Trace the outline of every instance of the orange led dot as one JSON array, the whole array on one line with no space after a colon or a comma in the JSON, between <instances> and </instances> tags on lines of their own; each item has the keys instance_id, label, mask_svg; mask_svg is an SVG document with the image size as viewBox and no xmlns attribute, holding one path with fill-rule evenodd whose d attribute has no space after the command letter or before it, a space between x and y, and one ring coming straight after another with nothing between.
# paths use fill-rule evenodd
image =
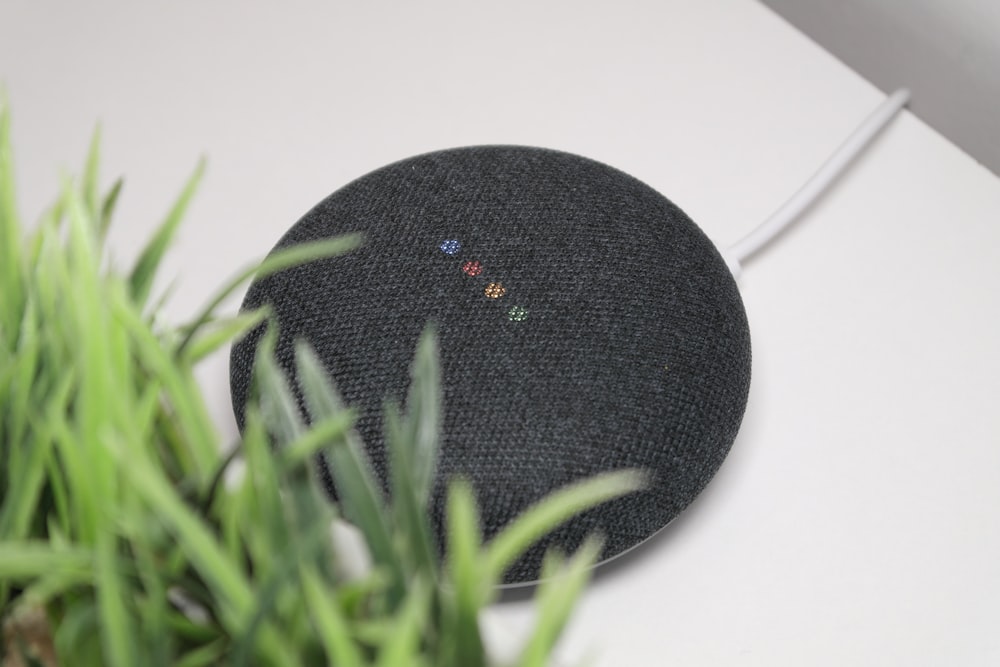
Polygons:
<instances>
[{"instance_id":1,"label":"orange led dot","mask_svg":"<svg viewBox=\"0 0 1000 667\"><path fill-rule=\"evenodd\" d=\"M505 294L506 290L500 282L490 282L484 289L484 293L486 297L493 299L501 298Z\"/></svg>"}]
</instances>

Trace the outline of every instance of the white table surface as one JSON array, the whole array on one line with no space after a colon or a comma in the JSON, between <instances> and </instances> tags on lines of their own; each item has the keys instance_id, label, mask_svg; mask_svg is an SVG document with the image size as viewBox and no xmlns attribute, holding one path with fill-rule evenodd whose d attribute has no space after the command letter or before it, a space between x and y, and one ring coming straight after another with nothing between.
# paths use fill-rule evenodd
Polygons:
<instances>
[{"instance_id":1,"label":"white table surface","mask_svg":"<svg viewBox=\"0 0 1000 667\"><path fill-rule=\"evenodd\" d=\"M168 313L176 319L194 312L212 287L267 250L300 215L332 190L384 163L432 149L478 143L529 143L576 152L609 163L646 181L683 207L715 240L732 242L782 202L882 97L878 91L753 0L672 0L657 2L349 3L131 2L45 3L11 0L0 5L0 75L13 108L22 211L34 217L57 189L59 168L78 169L95 121L103 122L106 182L123 173L127 181L112 241L118 258L132 257L203 153L210 169L165 271L179 282ZM744 426L728 461L704 494L657 538L598 574L561 647L568 658L588 657L591 665L1000 665L1000 354L997 350L1000 268L1000 181L907 112L795 229L746 267L741 284L754 338L753 384ZM220 355L203 369L204 386L225 437L236 434L228 404L226 358ZM495 611L512 628L527 623L531 606L516 600Z\"/></svg>"}]
</instances>

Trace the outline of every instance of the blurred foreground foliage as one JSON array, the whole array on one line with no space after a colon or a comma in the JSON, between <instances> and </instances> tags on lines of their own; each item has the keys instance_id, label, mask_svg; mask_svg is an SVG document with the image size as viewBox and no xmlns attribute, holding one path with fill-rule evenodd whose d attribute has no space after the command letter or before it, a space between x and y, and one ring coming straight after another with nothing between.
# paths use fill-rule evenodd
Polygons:
<instances>
[{"instance_id":1,"label":"blurred foreground foliage","mask_svg":"<svg viewBox=\"0 0 1000 667\"><path fill-rule=\"evenodd\" d=\"M268 318L264 310L225 318L216 316L217 305L249 278L351 250L361 239L349 236L292 248L233 278L189 324L171 328L157 316L161 305L150 301L156 272L202 175L201 164L131 269L120 272L105 258L104 241L122 182L99 191L99 142L96 134L81 178L65 181L56 202L30 231L22 225L16 206L8 110L0 107L0 621L4 627L1 664L98 666L293 665L471 667L492 665L480 628L480 610L491 602L505 569L537 539L573 514L638 487L639 475L621 471L563 489L527 512L486 545L482 541L473 489L461 479L451 482L448 499L447 560L437 553L426 513L438 443L440 395L435 334L428 329L416 350L405 411L389 405L385 415L392 488L388 498L373 477L347 410L310 347L299 344L296 359L300 387L292 387L274 360L271 336L259 347L254 390L241 443L226 448L214 428L193 372L197 362ZM600 549L594 540L568 559L552 553L536 595L539 613L514 665L544 666ZM342 500L329 503L313 470L320 452L330 466ZM303 395L308 420L293 396Z\"/></svg>"}]
</instances>

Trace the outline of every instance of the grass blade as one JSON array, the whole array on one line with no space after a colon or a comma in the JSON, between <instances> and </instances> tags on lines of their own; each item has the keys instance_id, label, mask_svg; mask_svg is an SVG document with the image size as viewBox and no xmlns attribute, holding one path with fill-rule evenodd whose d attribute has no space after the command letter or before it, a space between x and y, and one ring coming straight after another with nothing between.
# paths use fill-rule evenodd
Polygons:
<instances>
[{"instance_id":1,"label":"grass blade","mask_svg":"<svg viewBox=\"0 0 1000 667\"><path fill-rule=\"evenodd\" d=\"M178 364L163 341L157 338L148 323L144 321L135 307L123 297L112 304L114 317L124 325L130 336L140 368L163 386L163 401L170 406L171 416L157 425L160 435L169 440L172 453L190 462L188 473L193 479L200 481L215 470L215 463L218 457L217 435L190 367L184 364Z\"/></svg>"},{"instance_id":2,"label":"grass blade","mask_svg":"<svg viewBox=\"0 0 1000 667\"><path fill-rule=\"evenodd\" d=\"M95 606L84 601L74 604L70 604L57 627L54 628L54 642L57 655L64 656L70 654L77 665L101 665L104 661L101 649L100 627Z\"/></svg>"},{"instance_id":3,"label":"grass blade","mask_svg":"<svg viewBox=\"0 0 1000 667\"><path fill-rule=\"evenodd\" d=\"M603 474L562 488L526 510L491 541L487 549L487 561L490 576L499 581L508 567L525 551L539 539L576 514L610 500L645 487L645 474L631 470L623 470Z\"/></svg>"},{"instance_id":4,"label":"grass blade","mask_svg":"<svg viewBox=\"0 0 1000 667\"><path fill-rule=\"evenodd\" d=\"M178 354L182 353L205 324L210 321L215 311L225 299L248 280L255 277L259 279L302 264L317 260L330 258L347 252L359 246L362 238L360 234L349 234L330 239L300 244L272 253L261 263L241 271L213 296L192 323L182 328L186 333L178 348Z\"/></svg>"},{"instance_id":5,"label":"grass blade","mask_svg":"<svg viewBox=\"0 0 1000 667\"><path fill-rule=\"evenodd\" d=\"M22 265L22 231L17 211L13 159L10 137L10 118L9 109L4 98L0 96L0 254L0 283L5 303L1 313L7 317L0 321L0 331L15 331L23 298L21 277Z\"/></svg>"},{"instance_id":6,"label":"grass blade","mask_svg":"<svg viewBox=\"0 0 1000 667\"><path fill-rule=\"evenodd\" d=\"M547 554L542 571L542 583L536 596L537 618L536 624L518 663L519 667L546 667L553 649L568 620L572 609L583 588L589 579L591 569L599 556L601 548L600 540L590 539L583 545L564 567L560 567L559 559Z\"/></svg>"},{"instance_id":7,"label":"grass blade","mask_svg":"<svg viewBox=\"0 0 1000 667\"><path fill-rule=\"evenodd\" d=\"M346 410L341 413L325 419L310 426L308 430L297 439L283 448L280 453L282 470L286 471L303 464L312 459L332 442L343 439L353 426L356 416L352 410Z\"/></svg>"},{"instance_id":8,"label":"grass blade","mask_svg":"<svg viewBox=\"0 0 1000 667\"><path fill-rule=\"evenodd\" d=\"M138 664L135 638L139 633L133 622L134 615L126 608L125 586L121 576L116 540L113 534L106 530L99 534L96 546L96 556L95 581L106 663L114 667L133 667Z\"/></svg>"},{"instance_id":9,"label":"grass blade","mask_svg":"<svg viewBox=\"0 0 1000 667\"><path fill-rule=\"evenodd\" d=\"M113 185L102 201L99 224L99 234L102 239L106 237L120 194L124 184L123 179L119 178Z\"/></svg>"},{"instance_id":10,"label":"grass blade","mask_svg":"<svg viewBox=\"0 0 1000 667\"><path fill-rule=\"evenodd\" d=\"M147 521L143 525L120 531L132 538L128 540L136 571L142 586L142 595L132 596L136 607L136 615L140 620L141 654L144 667L170 667L170 656L175 654L176 640L169 627L170 605L168 598L167 586L172 576L158 561L156 550L159 533L159 525L154 528ZM143 516L141 505L135 497L129 497L126 515L130 517Z\"/></svg>"},{"instance_id":11,"label":"grass blade","mask_svg":"<svg viewBox=\"0 0 1000 667\"><path fill-rule=\"evenodd\" d=\"M55 570L66 573L76 573L83 579L93 574L94 558L92 550L77 547L56 549L46 542L37 540L27 541L5 541L0 552L0 580L21 581L41 576Z\"/></svg>"},{"instance_id":12,"label":"grass blade","mask_svg":"<svg viewBox=\"0 0 1000 667\"><path fill-rule=\"evenodd\" d=\"M418 473L413 460L416 452L412 451L413 440L407 437L396 407L390 404L384 408L386 438L388 446L392 509L396 529L405 540L407 547L402 554L411 565L410 572L418 572L436 581L438 570L438 554L432 539L425 501L421 500L416 488ZM410 428L407 432L412 433L416 429Z\"/></svg>"},{"instance_id":13,"label":"grass blade","mask_svg":"<svg viewBox=\"0 0 1000 667\"><path fill-rule=\"evenodd\" d=\"M391 527L387 522L383 496L371 472L367 458L354 431L348 431L326 450L327 461L345 517L352 521L364 534L376 564L387 568L393 581L394 595L397 599L402 596L403 576L402 564L394 548ZM296 360L299 380L308 410L313 421L318 421L335 416L345 410L341 399L329 382L320 362L309 346L303 343L296 346Z\"/></svg>"},{"instance_id":14,"label":"grass blade","mask_svg":"<svg viewBox=\"0 0 1000 667\"><path fill-rule=\"evenodd\" d=\"M159 265L176 232L178 227L204 173L205 161L201 160L168 214L139 256L129 276L130 294L134 302L141 307L147 301Z\"/></svg>"},{"instance_id":15,"label":"grass blade","mask_svg":"<svg viewBox=\"0 0 1000 667\"><path fill-rule=\"evenodd\" d=\"M280 447L296 440L301 436L305 428L300 410L284 374L279 368L274 356L275 334L273 329L266 333L257 349L254 367L254 378L258 392L261 415Z\"/></svg>"},{"instance_id":16,"label":"grass blade","mask_svg":"<svg viewBox=\"0 0 1000 667\"><path fill-rule=\"evenodd\" d=\"M229 545L234 545L233 539L239 539L233 552L233 558L240 558L240 553L245 547L249 559L259 571L266 571L271 568L277 554L274 545L285 545L291 540L289 527L286 523L282 505L279 475L274 463L272 447L259 410L254 406L248 412L243 444L245 460L244 478L234 505L238 505L240 517L236 519L238 534L230 535Z\"/></svg>"},{"instance_id":17,"label":"grass blade","mask_svg":"<svg viewBox=\"0 0 1000 667\"><path fill-rule=\"evenodd\" d=\"M330 588L313 567L303 566L300 571L301 586L306 604L320 641L323 645L329 664L341 667L366 667L366 663L350 634L347 621L344 617L335 596L330 595Z\"/></svg>"},{"instance_id":18,"label":"grass blade","mask_svg":"<svg viewBox=\"0 0 1000 667\"><path fill-rule=\"evenodd\" d=\"M411 384L407 399L407 417L413 450L410 460L413 469L412 478L417 500L422 508L426 508L436 469L440 432L441 394L436 330L429 325L421 336L411 369Z\"/></svg>"},{"instance_id":19,"label":"grass blade","mask_svg":"<svg viewBox=\"0 0 1000 667\"><path fill-rule=\"evenodd\" d=\"M81 190L84 203L89 216L93 221L99 221L99 172L101 133L101 128L98 124L93 131L82 176Z\"/></svg>"},{"instance_id":20,"label":"grass blade","mask_svg":"<svg viewBox=\"0 0 1000 667\"><path fill-rule=\"evenodd\" d=\"M46 419L25 404L32 395L27 392L19 392L10 403L13 412L33 434L30 450L26 452L18 445L5 463L10 465L8 485L0 497L0 540L24 537L36 516L38 503L46 477L46 467L53 445L53 436ZM61 411L66 409L74 379L73 372L67 372L58 386L45 388L51 393L48 399L50 405ZM32 367L37 352L24 351L15 363L23 368ZM5 435L14 442L22 442L16 423ZM31 372L21 377L21 383L34 381L34 368Z\"/></svg>"},{"instance_id":21,"label":"grass blade","mask_svg":"<svg viewBox=\"0 0 1000 667\"><path fill-rule=\"evenodd\" d=\"M227 643L223 640L216 640L189 651L173 664L173 667L207 667L225 664L224 658L228 648Z\"/></svg>"},{"instance_id":22,"label":"grass blade","mask_svg":"<svg viewBox=\"0 0 1000 667\"><path fill-rule=\"evenodd\" d=\"M190 345L184 350L184 360L188 363L193 365L214 352L223 346L240 337L268 318L269 312L265 307L250 312L242 313L234 317L215 322L210 330L204 332L192 341Z\"/></svg>"},{"instance_id":23,"label":"grass blade","mask_svg":"<svg viewBox=\"0 0 1000 667\"><path fill-rule=\"evenodd\" d=\"M431 595L428 583L418 578L411 584L407 599L393 622L393 627L388 639L380 649L376 667L399 667L405 665L414 665L416 657L420 652L420 645L424 627L428 622ZM472 667L470 664L462 667Z\"/></svg>"},{"instance_id":24,"label":"grass blade","mask_svg":"<svg viewBox=\"0 0 1000 667\"><path fill-rule=\"evenodd\" d=\"M151 508L156 508L157 514L176 536L179 544L216 596L229 627L238 627L247 617L253 605L253 594L250 586L239 568L230 560L214 537L212 529L204 524L203 520L190 510L162 474L157 472L144 457L125 457L124 448L110 448L121 467L129 469L129 475L125 476L133 491Z\"/></svg>"},{"instance_id":25,"label":"grass blade","mask_svg":"<svg viewBox=\"0 0 1000 667\"><path fill-rule=\"evenodd\" d=\"M484 649L478 621L479 610L488 600L495 580L491 580L484 571L480 551L481 535L475 500L472 489L467 481L459 479L450 484L448 498L448 570L453 598L451 607L447 612L450 618L442 633L442 640L451 645L445 649L451 664L467 667L481 667L483 663Z\"/></svg>"}]
</instances>

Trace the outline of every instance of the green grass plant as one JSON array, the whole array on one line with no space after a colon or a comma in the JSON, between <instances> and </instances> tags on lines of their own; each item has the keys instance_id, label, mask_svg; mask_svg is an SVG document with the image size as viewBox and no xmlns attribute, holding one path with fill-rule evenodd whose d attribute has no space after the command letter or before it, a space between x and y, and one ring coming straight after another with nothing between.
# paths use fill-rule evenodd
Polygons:
<instances>
[{"instance_id":1,"label":"green grass plant","mask_svg":"<svg viewBox=\"0 0 1000 667\"><path fill-rule=\"evenodd\" d=\"M98 139L95 135L80 179L66 179L55 202L29 230L21 221L16 204L8 109L0 107L0 622L6 628L0 663L88 666L315 665L405 667L475 667L492 665L479 628L479 611L495 600L504 569L543 535L579 511L639 487L641 476L624 471L578 483L541 502L484 545L472 487L461 479L451 482L447 504L447 559L439 555L426 517L439 437L441 396L435 334L428 328L415 353L405 407L387 405L385 418L391 471L388 495L374 478L347 408L312 350L302 342L295 351L299 385L295 387L273 359L273 335L259 347L253 393L241 442L226 448L212 422L193 372L198 362L267 319L266 310L220 318L217 308L249 278L349 251L363 241L354 235L295 247L233 277L186 325L166 325L152 300L158 269L199 183L204 168L200 164L132 267L121 271L106 257L104 242L123 183L100 191ZM538 615L516 665L545 666L600 547L593 540L570 558L550 553L537 595ZM350 522L363 537L364 568L350 565L340 521ZM342 498L330 503L316 478L315 461L323 454ZM18 619L39 617L55 658L37 647ZM304 396L305 415L295 395Z\"/></svg>"}]
</instances>

